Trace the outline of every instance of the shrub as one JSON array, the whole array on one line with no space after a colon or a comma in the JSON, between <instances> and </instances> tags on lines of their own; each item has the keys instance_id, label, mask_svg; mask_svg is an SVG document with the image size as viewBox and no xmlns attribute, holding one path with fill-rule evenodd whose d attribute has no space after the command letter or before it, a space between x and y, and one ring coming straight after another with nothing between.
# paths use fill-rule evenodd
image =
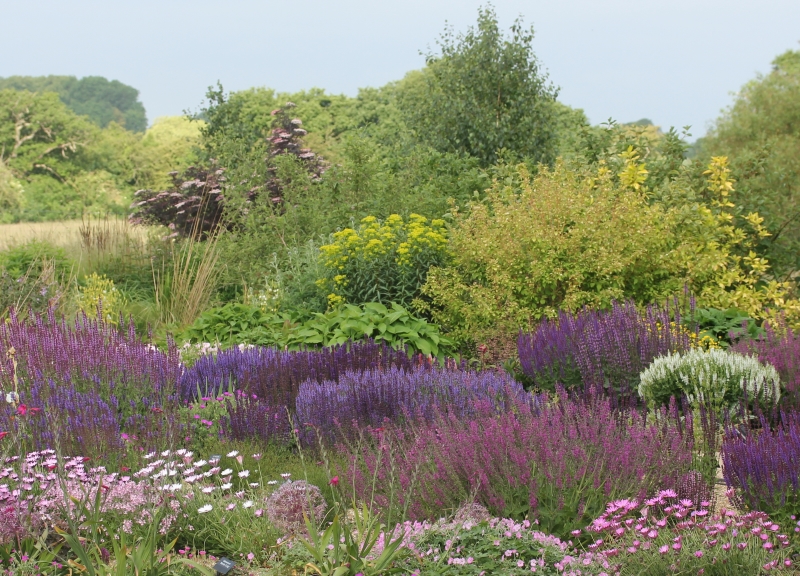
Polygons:
<instances>
[{"instance_id":1,"label":"shrub","mask_svg":"<svg viewBox=\"0 0 800 576\"><path fill-rule=\"evenodd\" d=\"M703 404L716 410L731 410L744 398L762 403L776 403L780 396L780 379L774 366L761 364L756 357L718 349L703 350L693 349L685 352L668 353L655 359L640 375L639 393L651 406L656 407L668 404L671 397L687 396L692 405Z\"/></svg>"},{"instance_id":2,"label":"shrub","mask_svg":"<svg viewBox=\"0 0 800 576\"><path fill-rule=\"evenodd\" d=\"M669 309L651 306L639 311L634 302L630 301L623 304L614 302L608 312L584 309L576 313L560 311L556 319L544 319L532 333L521 332L518 339L518 354L523 374L539 389L552 391L559 385L569 389L580 387L600 387L611 392L629 392L639 387L639 373L659 355L688 349L697 336L680 326L680 316L676 310L677 322L671 320Z\"/></svg>"},{"instance_id":3,"label":"shrub","mask_svg":"<svg viewBox=\"0 0 800 576\"><path fill-rule=\"evenodd\" d=\"M431 421L438 415L447 414L460 418L469 418L475 415L475 402L484 402L499 413L510 409L525 398L526 394L520 385L503 372L475 372L422 368L414 370L404 370L393 367L387 370L347 371L337 379L320 382L307 381L301 384L296 403L298 421L305 425L311 425L329 439L334 437L338 424L348 430L354 424L377 427L388 421L410 418Z\"/></svg>"},{"instance_id":4,"label":"shrub","mask_svg":"<svg viewBox=\"0 0 800 576\"><path fill-rule=\"evenodd\" d=\"M56 276L60 276L71 271L73 264L68 258L64 249L42 241L34 240L27 243L16 246L0 252L0 268L4 268L13 278L17 279L25 275L40 275L45 267L52 264Z\"/></svg>"},{"instance_id":5,"label":"shrub","mask_svg":"<svg viewBox=\"0 0 800 576\"><path fill-rule=\"evenodd\" d=\"M223 223L223 215L228 199L223 193L227 187L225 173L229 165L220 166L214 161L204 166L190 166L184 173L172 172L172 186L164 191L139 190L134 194L137 199L131 206L134 210L130 220L135 223L155 223L169 227L175 236L188 236L203 237L213 234ZM250 204L259 194L267 194L272 205L278 207L283 199L283 181L278 175L277 157L289 156L296 160L312 181L317 181L327 167L324 162L309 149L302 147L302 138L307 132L301 128L301 121L288 115L284 108L272 111L274 118L272 132L265 142L266 166L265 179L256 178L238 185L247 187L240 200ZM205 139L225 136L211 134L215 128L215 121L200 128ZM287 103L286 108L292 108L295 104ZM224 101L221 93L214 93ZM222 158L223 162L232 158Z\"/></svg>"},{"instance_id":6,"label":"shrub","mask_svg":"<svg viewBox=\"0 0 800 576\"><path fill-rule=\"evenodd\" d=\"M787 568L793 565L786 548L789 544L788 537L780 532L780 527L764 513L754 512L740 515L724 509L713 515L708 503L679 498L673 490L665 490L646 500L623 500L612 502L603 513L584 530L596 540L589 547L591 552L606 557L613 566L609 572L622 575L703 574L714 576L746 574L760 574L764 571Z\"/></svg>"},{"instance_id":7,"label":"shrub","mask_svg":"<svg viewBox=\"0 0 800 576\"><path fill-rule=\"evenodd\" d=\"M315 526L321 523L327 510L327 505L319 488L302 480L285 482L267 498L267 516L274 526L286 534L301 534L306 532L305 515Z\"/></svg>"},{"instance_id":8,"label":"shrub","mask_svg":"<svg viewBox=\"0 0 800 576\"><path fill-rule=\"evenodd\" d=\"M420 287L425 283L429 267L445 265L448 260L447 237L443 220L434 220L429 224L427 218L413 213L405 223L400 215L393 214L382 223L372 216L364 218L357 230L350 228L334 233L334 242L320 247L327 276L321 282L332 291L327 298L332 306L345 302L358 305L365 302L398 303L407 307L419 294Z\"/></svg>"},{"instance_id":9,"label":"shrub","mask_svg":"<svg viewBox=\"0 0 800 576\"><path fill-rule=\"evenodd\" d=\"M793 413L783 413L781 424L773 431L765 424L763 431L750 431L744 436L732 429L725 437L721 451L724 478L728 486L735 491L734 502L741 508L766 512L788 527L800 514L800 415Z\"/></svg>"},{"instance_id":10,"label":"shrub","mask_svg":"<svg viewBox=\"0 0 800 576\"><path fill-rule=\"evenodd\" d=\"M758 214L752 212L742 219L742 227L735 224L736 210L729 197L733 187L725 158L714 158L705 173L707 186L702 190L690 189L688 173L659 189L660 201L647 201L647 168L632 147L621 155L620 169L612 172L605 163L591 168L560 163L532 178L525 167L501 171L482 201L472 203L465 214L455 213L455 223L449 232L452 266L432 269L422 290L431 303L420 303L444 329L458 340L477 343L498 332L514 333L540 319L556 317L559 309L575 311L583 307L608 308L614 300L632 299L639 304L658 301L688 285L702 306L722 309L737 308L759 321L783 312L794 326L800 316L800 301L791 296L791 285L769 277L769 262L756 253L758 245L768 235Z\"/></svg>"},{"instance_id":11,"label":"shrub","mask_svg":"<svg viewBox=\"0 0 800 576\"><path fill-rule=\"evenodd\" d=\"M692 462L692 440L682 435L679 420L664 413L660 422L647 424L645 417L637 412L617 413L608 399L572 400L562 396L559 402L547 405L541 399L519 404L501 414L485 402L475 407L477 413L466 419L456 413L442 414L430 423L418 423L409 431L394 425L365 430L362 439L348 446L345 456L347 463L341 473L343 486L352 486L358 500L372 501L383 510L407 506L410 519L438 518L444 511L457 509L463 502L474 501L487 507L493 514L518 519L538 519L542 531L567 539L571 531L581 528L602 511L607 501L623 497L639 496L658 487L673 487Z\"/></svg>"},{"instance_id":12,"label":"shrub","mask_svg":"<svg viewBox=\"0 0 800 576\"><path fill-rule=\"evenodd\" d=\"M559 309L574 311L586 306L609 307L613 301L631 298L640 303L662 299L681 285L669 285L674 263L663 257L669 242L669 230L662 210L647 204L640 190L618 187L610 177L587 179L585 175L558 163L552 170L542 170L534 179L523 165L504 177L495 180L484 201L471 204L468 213L455 212L455 225L450 231L450 249L453 255L453 267L432 269L421 292L432 301L430 308L433 319L461 340L476 342L497 331L513 333L539 319L556 316Z\"/></svg>"},{"instance_id":13,"label":"shrub","mask_svg":"<svg viewBox=\"0 0 800 576\"><path fill-rule=\"evenodd\" d=\"M172 184L168 189L158 192L147 190L139 190L134 194L135 200L131 207L133 211L130 219L133 224L157 224L165 226L171 231L171 237L188 236L202 237L213 233L219 225L223 216L224 201L222 186L225 180L223 168L215 167L190 166L181 174L171 171Z\"/></svg>"}]
</instances>

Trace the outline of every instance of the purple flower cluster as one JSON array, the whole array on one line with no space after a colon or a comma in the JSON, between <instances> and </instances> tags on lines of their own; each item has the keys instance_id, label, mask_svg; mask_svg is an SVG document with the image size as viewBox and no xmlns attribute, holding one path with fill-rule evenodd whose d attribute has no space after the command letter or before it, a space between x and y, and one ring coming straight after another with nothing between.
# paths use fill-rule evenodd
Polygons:
<instances>
[{"instance_id":1,"label":"purple flower cluster","mask_svg":"<svg viewBox=\"0 0 800 576\"><path fill-rule=\"evenodd\" d=\"M673 487L692 463L692 441L682 433L677 416L662 412L653 423L634 410L620 415L608 398L573 400L562 395L556 403L522 402L499 414L489 402L479 407L467 419L455 411L438 415L431 423L418 422L411 426L388 426L364 431L361 441L352 443L345 451L348 466L341 471L343 485L355 487L357 500L373 501L385 511L392 505L407 506L411 518L428 519L473 498L494 514L523 518L527 513L539 518L543 528L558 536L582 526L602 510L608 500L625 496L639 496L658 487Z\"/></svg>"},{"instance_id":2,"label":"purple flower cluster","mask_svg":"<svg viewBox=\"0 0 800 576\"><path fill-rule=\"evenodd\" d=\"M54 448L57 442L65 453L111 454L122 448L120 436L123 429L138 429L141 422L151 420L153 415L163 413L175 399L176 386L182 369L177 352L172 346L166 354L137 339L132 324L125 330L82 316L72 323L56 319L51 310L47 317L33 316L24 321L12 314L8 322L0 324L0 389L5 394L18 388L20 403L33 409L25 420L24 431L30 444L37 449ZM22 432L16 406L4 402L0 408L0 430Z\"/></svg>"},{"instance_id":3,"label":"purple flower cluster","mask_svg":"<svg viewBox=\"0 0 800 576\"><path fill-rule=\"evenodd\" d=\"M762 338L754 340L741 340L732 346L731 350L747 355L756 354L762 364L770 364L774 366L780 376L783 391L781 404L800 405L800 335L796 334L789 326L780 326L774 327L765 322L766 335Z\"/></svg>"},{"instance_id":4,"label":"purple flower cluster","mask_svg":"<svg viewBox=\"0 0 800 576\"><path fill-rule=\"evenodd\" d=\"M676 565L682 568L682 573L703 574L709 566L728 564L723 573L759 573L778 568L789 568L794 564L789 558L789 537L781 532L781 527L762 512L752 512L742 515L723 509L717 514L712 514L709 502L680 498L676 492L668 489L660 491L650 499L624 499L611 502L603 513L583 531L592 535L594 542L587 548L617 563L610 572L618 573L625 568L638 564L650 567L651 573L676 573ZM573 535L578 536L582 531L576 530Z\"/></svg>"},{"instance_id":5,"label":"purple flower cluster","mask_svg":"<svg viewBox=\"0 0 800 576\"><path fill-rule=\"evenodd\" d=\"M633 302L615 303L609 311L585 309L574 314L562 311L556 320L544 319L533 333L520 333L518 340L518 353L523 373L541 390L554 390L558 384L568 389L599 387L610 392L629 393L638 386L640 372L658 356L690 348L690 333L680 326L680 318L676 305L673 318L669 308L650 306L640 311Z\"/></svg>"},{"instance_id":6,"label":"purple flower cluster","mask_svg":"<svg viewBox=\"0 0 800 576\"><path fill-rule=\"evenodd\" d=\"M404 417L431 421L439 415L449 414L462 420L474 416L478 403L489 403L498 414L526 401L528 396L520 384L506 373L498 371L475 372L428 368L409 370L393 367L388 370L346 371L337 380L328 380L318 383L308 380L301 385L296 404L297 419L300 424L309 425L330 438L340 425L347 428L353 423L363 426L380 426L385 421L395 421Z\"/></svg>"},{"instance_id":7,"label":"purple flower cluster","mask_svg":"<svg viewBox=\"0 0 800 576\"><path fill-rule=\"evenodd\" d=\"M384 344L366 341L311 351L282 351L271 348L256 347L242 349L235 347L210 355L201 357L180 379L181 398L186 402L201 396L216 396L232 387L274 405L293 406L301 383L307 380L319 382L338 379L340 374L349 371L380 370L395 367L408 370L421 365L430 366L429 361L421 356L409 357L405 350L396 350Z\"/></svg>"},{"instance_id":8,"label":"purple flower cluster","mask_svg":"<svg viewBox=\"0 0 800 576\"><path fill-rule=\"evenodd\" d=\"M137 338L132 324L124 331L97 320L80 317L73 323L57 320L51 310L47 317L35 316L24 321L12 315L8 322L0 325L0 389L8 391L13 388L13 370L8 352L13 347L17 364L17 376L24 389L40 388L39 397L46 398L52 391L66 386L81 392L97 392L107 401L114 397L121 412L125 414L159 405L173 395L181 370L178 353L172 346L166 354Z\"/></svg>"},{"instance_id":9,"label":"purple flower cluster","mask_svg":"<svg viewBox=\"0 0 800 576\"><path fill-rule=\"evenodd\" d=\"M253 438L265 441L280 443L288 441L291 437L292 430L287 407L282 405L273 405L260 399L254 395L249 396L238 390L233 396L235 400L226 402L227 420L222 420L222 426L226 436L236 440L242 440Z\"/></svg>"},{"instance_id":10,"label":"purple flower cluster","mask_svg":"<svg viewBox=\"0 0 800 576\"><path fill-rule=\"evenodd\" d=\"M761 421L765 424L762 430L751 430L744 434L740 431L730 430L722 445L722 458L724 478L728 486L734 490L734 502L753 510L761 510L784 520L791 515L800 515L800 413L781 413L781 424L774 430L770 430L766 420Z\"/></svg>"}]
</instances>

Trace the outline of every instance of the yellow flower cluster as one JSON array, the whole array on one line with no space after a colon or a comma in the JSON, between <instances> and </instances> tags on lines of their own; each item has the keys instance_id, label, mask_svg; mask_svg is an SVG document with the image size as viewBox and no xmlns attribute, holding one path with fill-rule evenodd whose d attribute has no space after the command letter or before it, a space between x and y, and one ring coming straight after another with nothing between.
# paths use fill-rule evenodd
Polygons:
<instances>
[{"instance_id":1,"label":"yellow flower cluster","mask_svg":"<svg viewBox=\"0 0 800 576\"><path fill-rule=\"evenodd\" d=\"M346 228L334 234L334 243L320 247L324 265L330 270L344 271L346 262L351 258L361 258L372 260L396 252L395 263L399 265L410 265L412 256L427 249L443 252L447 250L447 238L444 220L435 219L430 222L423 215L411 214L406 224L400 215L392 214L382 223L372 215L362 219L360 229ZM333 281L338 284L345 284L346 278L342 275L337 275Z\"/></svg>"},{"instance_id":2,"label":"yellow flower cluster","mask_svg":"<svg viewBox=\"0 0 800 576\"><path fill-rule=\"evenodd\" d=\"M99 303L102 308L103 319L107 322L114 324L118 321L119 314L124 303L123 297L115 286L113 281L104 275L101 276L96 273L93 273L86 278L86 285L78 294L77 302L80 310L90 317L96 317Z\"/></svg>"},{"instance_id":3,"label":"yellow flower cluster","mask_svg":"<svg viewBox=\"0 0 800 576\"><path fill-rule=\"evenodd\" d=\"M328 297L329 304L332 308L345 301L354 302L362 297L368 297L369 287L381 283L380 298L403 298L418 290L419 279L431 265L441 264L449 256L447 233L444 220L438 219L429 221L426 217L412 213L407 220L396 213L381 221L372 215L362 219L358 228L347 228L335 233L331 244L320 246L322 262L327 271L327 276L316 283L331 292Z\"/></svg>"},{"instance_id":4,"label":"yellow flower cluster","mask_svg":"<svg viewBox=\"0 0 800 576\"><path fill-rule=\"evenodd\" d=\"M705 350L721 348L717 340L707 334L701 335L691 330L684 325L677 325L674 321L670 321L669 326L669 332L675 337L686 336L689 340L690 348L699 348ZM657 330L660 335L664 330L664 325L658 322Z\"/></svg>"}]
</instances>

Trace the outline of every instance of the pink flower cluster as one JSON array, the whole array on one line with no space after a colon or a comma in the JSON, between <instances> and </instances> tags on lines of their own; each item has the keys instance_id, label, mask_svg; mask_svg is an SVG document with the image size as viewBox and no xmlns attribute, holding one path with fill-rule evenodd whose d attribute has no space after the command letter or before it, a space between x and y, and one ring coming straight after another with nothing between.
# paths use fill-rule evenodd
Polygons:
<instances>
[{"instance_id":1,"label":"pink flower cluster","mask_svg":"<svg viewBox=\"0 0 800 576\"><path fill-rule=\"evenodd\" d=\"M682 554L707 559L709 563L725 562L727 556L738 551L762 555L766 561L762 566L765 570L791 566L792 562L783 551L790 546L789 537L781 532L780 526L762 512L751 512L741 515L729 510L722 510L717 514L712 514L707 501L696 503L688 499L680 499L674 490L661 490L655 497L645 500L618 500L609 504L605 512L585 529L596 539L589 547L591 551L604 554L609 559L618 557L622 559L638 553L647 552L667 558ZM582 531L575 531L576 537Z\"/></svg>"}]
</instances>

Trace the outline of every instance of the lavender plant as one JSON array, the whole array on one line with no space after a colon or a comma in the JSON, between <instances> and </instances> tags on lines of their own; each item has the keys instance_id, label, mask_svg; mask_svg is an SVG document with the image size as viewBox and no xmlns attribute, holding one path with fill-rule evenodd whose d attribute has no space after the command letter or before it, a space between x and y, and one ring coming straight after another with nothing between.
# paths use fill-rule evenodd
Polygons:
<instances>
[{"instance_id":1,"label":"lavender plant","mask_svg":"<svg viewBox=\"0 0 800 576\"><path fill-rule=\"evenodd\" d=\"M338 379L340 374L348 370L388 369L393 366L407 370L420 365L430 365L429 361L421 357L410 358L404 349L396 350L387 345L366 341L319 350L291 352L262 347L246 348L231 348L218 353L201 357L180 378L180 396L185 401L201 396L216 396L232 387L276 406L293 406L301 383L307 380L320 381Z\"/></svg>"},{"instance_id":2,"label":"lavender plant","mask_svg":"<svg viewBox=\"0 0 800 576\"><path fill-rule=\"evenodd\" d=\"M554 390L557 384L567 389L600 387L608 392L629 393L639 386L639 373L659 355L689 349L694 334L681 327L679 311L664 307L648 306L642 311L632 302L621 303L615 302L608 311L585 309L575 314L561 311L556 319L544 319L532 333L520 333L518 340L518 353L523 373L541 390Z\"/></svg>"},{"instance_id":3,"label":"lavender plant","mask_svg":"<svg viewBox=\"0 0 800 576\"><path fill-rule=\"evenodd\" d=\"M329 439L333 439L338 432L346 432L355 424L377 427L388 421L410 418L432 421L439 415L448 414L458 418L469 418L476 414L476 403L487 403L498 413L506 412L519 403L524 403L527 395L521 386L504 372L474 372L455 370L425 368L413 370L404 370L393 367L386 370L347 371L336 380L326 380L319 383L307 381L300 386L296 404L297 418L300 423L312 427Z\"/></svg>"},{"instance_id":4,"label":"lavender plant","mask_svg":"<svg viewBox=\"0 0 800 576\"><path fill-rule=\"evenodd\" d=\"M765 426L760 430L741 430L729 429L723 443L721 452L724 478L729 488L733 490L733 501L741 508L766 512L783 525L794 523L800 514L800 413L782 413L780 425L771 431L765 418L762 422Z\"/></svg>"}]
</instances>

